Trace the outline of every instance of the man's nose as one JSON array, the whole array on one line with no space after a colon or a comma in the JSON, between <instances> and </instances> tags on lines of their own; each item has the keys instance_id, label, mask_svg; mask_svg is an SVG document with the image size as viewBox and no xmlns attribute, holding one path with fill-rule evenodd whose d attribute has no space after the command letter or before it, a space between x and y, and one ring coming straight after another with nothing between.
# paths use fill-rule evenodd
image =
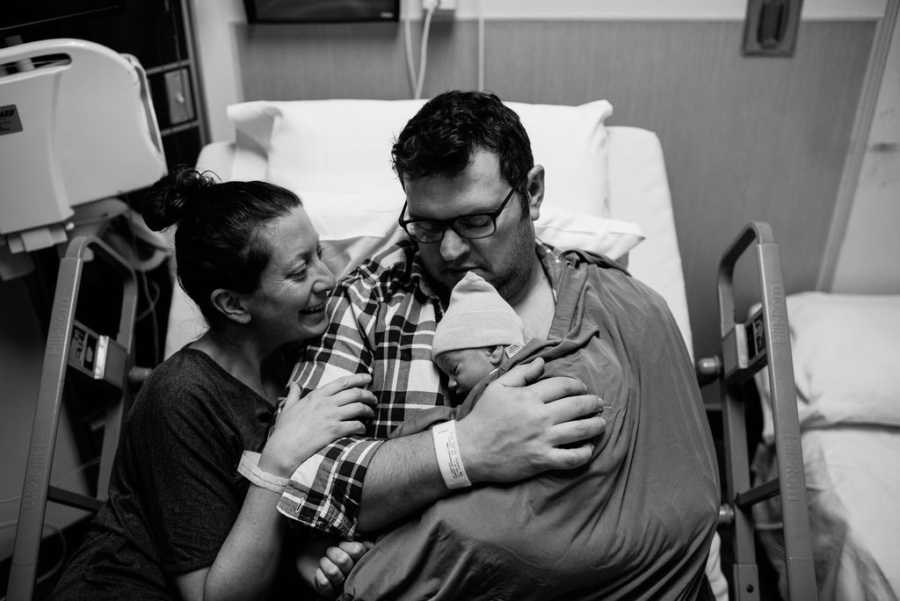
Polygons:
<instances>
[{"instance_id":1,"label":"man's nose","mask_svg":"<svg viewBox=\"0 0 900 601\"><path fill-rule=\"evenodd\" d=\"M448 388L451 392L455 392L458 387L458 382L455 378L451 377L450 377L448 381Z\"/></svg>"},{"instance_id":2,"label":"man's nose","mask_svg":"<svg viewBox=\"0 0 900 601\"><path fill-rule=\"evenodd\" d=\"M469 245L468 241L460 236L451 228L447 228L444 233L443 238L441 242L440 251L442 259L447 262L452 262L458 259L469 251Z\"/></svg>"}]
</instances>

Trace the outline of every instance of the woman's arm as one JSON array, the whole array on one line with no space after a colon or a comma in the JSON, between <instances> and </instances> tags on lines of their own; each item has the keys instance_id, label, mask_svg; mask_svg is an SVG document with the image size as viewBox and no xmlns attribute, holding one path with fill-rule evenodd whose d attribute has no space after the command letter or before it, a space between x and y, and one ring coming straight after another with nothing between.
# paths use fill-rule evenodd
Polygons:
<instances>
[{"instance_id":1,"label":"woman's arm","mask_svg":"<svg viewBox=\"0 0 900 601\"><path fill-rule=\"evenodd\" d=\"M195 601L257 599L265 596L273 583L280 562L286 524L275 508L280 493L251 484L237 518L211 566L178 576L175 583L185 601ZM321 447L339 437L364 431L360 420L371 417L374 395L358 387L368 384L368 375L355 375L339 379L300 399L298 388L292 388L259 460L260 469L277 477L288 478L296 467Z\"/></svg>"},{"instance_id":2,"label":"woman's arm","mask_svg":"<svg viewBox=\"0 0 900 601\"><path fill-rule=\"evenodd\" d=\"M279 565L285 530L283 519L274 508L280 494L257 486L250 486L239 514L212 566L178 576L175 581L184 601L258 599L265 596L274 580Z\"/></svg>"}]
</instances>

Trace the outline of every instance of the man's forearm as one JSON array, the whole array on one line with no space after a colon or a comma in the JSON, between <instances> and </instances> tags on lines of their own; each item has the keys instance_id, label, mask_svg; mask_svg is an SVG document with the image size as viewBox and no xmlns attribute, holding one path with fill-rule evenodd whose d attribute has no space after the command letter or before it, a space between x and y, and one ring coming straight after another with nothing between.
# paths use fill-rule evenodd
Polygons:
<instances>
[{"instance_id":1,"label":"man's forearm","mask_svg":"<svg viewBox=\"0 0 900 601\"><path fill-rule=\"evenodd\" d=\"M438 467L430 430L407 436L389 440L379 447L368 466L364 482L359 517L359 529L365 532L375 532L409 516L447 495L449 491L445 485Z\"/></svg>"},{"instance_id":2,"label":"man's forearm","mask_svg":"<svg viewBox=\"0 0 900 601\"><path fill-rule=\"evenodd\" d=\"M574 469L589 462L593 451L593 443L603 432L605 421L599 414L604 406L597 395L587 393L584 383L571 378L561 377L548 378L532 384L542 374L543 362L538 360L525 365L516 366L488 386L471 412L457 422L456 429L461 458L470 481L474 484L517 482L549 470ZM358 519L358 529L367 532L378 531L421 510L449 494L438 466L431 431L426 431L385 441L372 456L363 482Z\"/></svg>"}]
</instances>

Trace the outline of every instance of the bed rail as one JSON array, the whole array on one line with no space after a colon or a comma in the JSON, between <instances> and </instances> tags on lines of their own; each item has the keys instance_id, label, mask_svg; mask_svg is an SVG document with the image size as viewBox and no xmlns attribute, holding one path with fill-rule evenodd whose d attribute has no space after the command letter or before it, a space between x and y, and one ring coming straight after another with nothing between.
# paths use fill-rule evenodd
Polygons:
<instances>
[{"instance_id":1,"label":"bed rail","mask_svg":"<svg viewBox=\"0 0 900 601\"><path fill-rule=\"evenodd\" d=\"M719 382L722 401L726 483L726 502L720 512L720 524L733 528L734 556L731 598L740 601L755 601L759 599L759 586L751 506L779 494L782 507L788 596L791 601L817 600L812 556L807 501L787 314L779 250L770 226L761 222L750 222L724 254L719 265L717 286L722 348L722 356L700 359L696 365L701 379ZM763 368L767 369L771 384L779 478L751 488L746 429L746 407L741 389L754 374ZM734 270L737 261L751 246L755 247L762 298L761 308L752 314L745 323L735 319Z\"/></svg>"}]
</instances>

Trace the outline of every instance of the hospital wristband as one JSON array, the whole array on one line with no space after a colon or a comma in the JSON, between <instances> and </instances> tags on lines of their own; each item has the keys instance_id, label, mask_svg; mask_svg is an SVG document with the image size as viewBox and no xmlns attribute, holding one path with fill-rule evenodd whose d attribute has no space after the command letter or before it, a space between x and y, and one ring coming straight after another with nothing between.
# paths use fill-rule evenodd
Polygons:
<instances>
[{"instance_id":1,"label":"hospital wristband","mask_svg":"<svg viewBox=\"0 0 900 601\"><path fill-rule=\"evenodd\" d=\"M258 464L261 456L260 453L249 451L244 451L238 464L237 471L254 485L280 494L289 483L289 478L277 476L261 469Z\"/></svg>"},{"instance_id":2,"label":"hospital wristband","mask_svg":"<svg viewBox=\"0 0 900 601\"><path fill-rule=\"evenodd\" d=\"M433 441L439 467L446 486L450 489L457 489L472 486L466 472L457 439L456 428L456 420L439 423L431 428Z\"/></svg>"}]
</instances>

